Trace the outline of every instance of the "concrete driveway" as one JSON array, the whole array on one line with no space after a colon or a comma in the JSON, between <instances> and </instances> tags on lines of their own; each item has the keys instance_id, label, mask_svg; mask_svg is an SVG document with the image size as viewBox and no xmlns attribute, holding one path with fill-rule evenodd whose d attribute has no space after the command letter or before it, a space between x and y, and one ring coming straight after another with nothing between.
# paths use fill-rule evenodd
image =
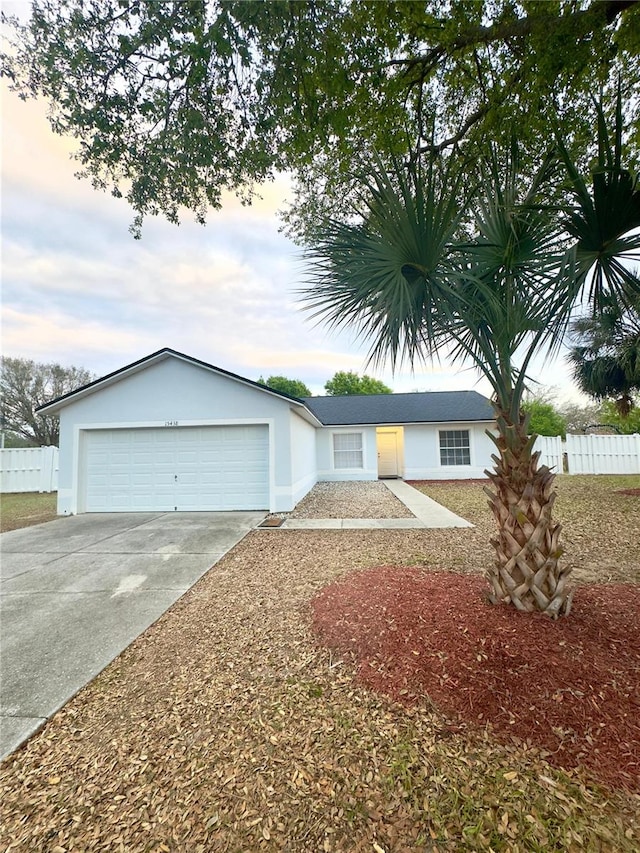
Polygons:
<instances>
[{"instance_id":1,"label":"concrete driveway","mask_svg":"<svg viewBox=\"0 0 640 853\"><path fill-rule=\"evenodd\" d=\"M8 532L0 536L1 563L0 758L13 751L188 590L203 574L265 517L263 512L230 512L226 513L146 513L90 514L63 518L34 527Z\"/></svg>"}]
</instances>

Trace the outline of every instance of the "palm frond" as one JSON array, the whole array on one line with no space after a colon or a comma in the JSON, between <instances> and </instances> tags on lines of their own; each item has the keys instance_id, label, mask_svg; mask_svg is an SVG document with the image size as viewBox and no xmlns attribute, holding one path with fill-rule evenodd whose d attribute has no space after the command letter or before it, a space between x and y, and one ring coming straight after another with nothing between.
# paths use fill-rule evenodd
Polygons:
<instances>
[{"instance_id":1,"label":"palm frond","mask_svg":"<svg viewBox=\"0 0 640 853\"><path fill-rule=\"evenodd\" d=\"M465 210L465 191L462 185L462 175L438 174L430 169L424 182L416 180L417 176L396 163L390 172L383 171L379 164L365 188L362 220L354 224L327 220L319 231L319 238L306 255L312 267L306 286L300 291L303 303L312 316L335 328L347 326L355 328L359 336L371 341L370 360L374 362L390 358L392 367L406 359L411 364L437 352L445 340L451 319L455 315L458 298L454 285L454 268L450 258L450 246Z\"/></svg>"},{"instance_id":2,"label":"palm frond","mask_svg":"<svg viewBox=\"0 0 640 853\"><path fill-rule=\"evenodd\" d=\"M605 298L602 312L595 316L591 315L580 318L572 324L572 336L575 342L569 353L569 360L573 367L574 379L583 392L596 399L619 397L624 407L632 392L640 389L640 292L633 298L631 307L620 306L610 295Z\"/></svg>"},{"instance_id":3,"label":"palm frond","mask_svg":"<svg viewBox=\"0 0 640 853\"><path fill-rule=\"evenodd\" d=\"M577 296L586 285L588 300L594 312L601 311L609 294L622 304L626 305L638 286L637 279L629 274L629 264L640 260L640 187L639 178L622 167L622 145L623 123L620 85L618 85L614 126L611 139L602 102L596 104L598 124L598 163L593 173L591 192L573 161L558 131L556 137L559 154L565 166L574 200L563 223L568 233L575 241L575 274L573 289Z\"/></svg>"},{"instance_id":4,"label":"palm frond","mask_svg":"<svg viewBox=\"0 0 640 853\"><path fill-rule=\"evenodd\" d=\"M518 172L518 154L515 142L502 162L494 151L489 159L484 180L474 201L476 236L474 240L456 241L457 231L466 210L461 171L440 174L430 167L424 176L406 171L396 163L389 173L378 166L367 183L361 220L351 223L325 221L318 240L306 256L313 263L307 285L301 292L306 309L317 319L334 328L349 326L371 343L370 357L374 362L389 357L394 368L399 360L425 359L445 349L453 362L471 360L490 381L497 399L517 410L524 387L514 363L515 352L524 345L527 365L530 357L527 347L536 347L550 335L549 293L553 291L563 264L556 210L539 205L539 195L556 167L550 154L529 181L523 181ZM512 400L514 385L519 396Z\"/></svg>"}]
</instances>

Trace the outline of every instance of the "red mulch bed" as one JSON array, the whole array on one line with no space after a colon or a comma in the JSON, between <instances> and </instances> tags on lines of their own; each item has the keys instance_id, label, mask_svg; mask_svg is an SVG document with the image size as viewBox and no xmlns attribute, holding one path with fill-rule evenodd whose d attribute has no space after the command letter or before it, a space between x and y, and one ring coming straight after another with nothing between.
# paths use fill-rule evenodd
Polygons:
<instances>
[{"instance_id":1,"label":"red mulch bed","mask_svg":"<svg viewBox=\"0 0 640 853\"><path fill-rule=\"evenodd\" d=\"M640 488L628 488L630 489L626 489L618 490L618 493L631 496L640 496Z\"/></svg>"},{"instance_id":2,"label":"red mulch bed","mask_svg":"<svg viewBox=\"0 0 640 853\"><path fill-rule=\"evenodd\" d=\"M577 588L570 616L553 621L539 614L521 614L507 606L491 606L485 599L486 582L480 577L450 573L428 573L416 568L381 567L352 573L325 588L312 602L313 629L325 644L338 651L355 655L359 680L369 687L408 705L424 700L425 693L445 714L474 725L490 724L500 739L516 736L546 751L549 763L567 768L586 766L602 783L640 791L640 599L637 586L630 584L584 586Z\"/></svg>"}]
</instances>

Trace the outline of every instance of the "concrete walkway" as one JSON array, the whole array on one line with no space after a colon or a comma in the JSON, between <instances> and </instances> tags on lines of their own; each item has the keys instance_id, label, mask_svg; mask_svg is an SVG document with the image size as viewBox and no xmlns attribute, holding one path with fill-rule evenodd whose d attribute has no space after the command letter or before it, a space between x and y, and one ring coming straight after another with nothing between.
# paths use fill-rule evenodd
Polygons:
<instances>
[{"instance_id":1,"label":"concrete walkway","mask_svg":"<svg viewBox=\"0 0 640 853\"><path fill-rule=\"evenodd\" d=\"M287 518L280 527L271 529L403 529L473 527L474 525L452 512L401 480L381 480L387 487L413 514L415 518L375 519L309 519Z\"/></svg>"}]
</instances>

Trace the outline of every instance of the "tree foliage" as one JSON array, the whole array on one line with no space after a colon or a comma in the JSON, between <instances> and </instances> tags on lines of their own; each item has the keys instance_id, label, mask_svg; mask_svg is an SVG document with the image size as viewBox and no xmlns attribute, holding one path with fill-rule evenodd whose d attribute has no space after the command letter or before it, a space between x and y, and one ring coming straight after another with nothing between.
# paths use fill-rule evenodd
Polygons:
<instances>
[{"instance_id":1,"label":"tree foliage","mask_svg":"<svg viewBox=\"0 0 640 853\"><path fill-rule=\"evenodd\" d=\"M10 449L19 448L30 448L34 446L34 443L32 439L28 439L8 430L3 433L4 437L4 448Z\"/></svg>"},{"instance_id":2,"label":"tree foliage","mask_svg":"<svg viewBox=\"0 0 640 853\"><path fill-rule=\"evenodd\" d=\"M270 376L266 381L261 376L258 381L275 390L297 398L300 398L312 396L308 387L301 381L296 379L292 379L282 376Z\"/></svg>"},{"instance_id":3,"label":"tree foliage","mask_svg":"<svg viewBox=\"0 0 640 853\"><path fill-rule=\"evenodd\" d=\"M329 396L368 395L389 394L394 392L380 380L367 375L359 376L354 371L337 371L333 377L326 382L324 387Z\"/></svg>"},{"instance_id":4,"label":"tree foliage","mask_svg":"<svg viewBox=\"0 0 640 853\"><path fill-rule=\"evenodd\" d=\"M224 189L250 199L253 187L285 169L296 175L298 194L288 221L296 233L308 233L322 212L348 212L358 178L376 150L384 159L461 152L469 169L485 139L500 139L515 122L531 165L540 158L540 141L548 139L557 121L570 141L584 145L593 138L588 118L593 93L606 92L621 78L629 138L638 142L640 123L636 93L640 77L640 14L634 0L560 0L556 2L485 0L378 2L371 0L316 0L296 3L207 0L100 0L34 0L29 23L13 25L14 40L5 57L5 72L22 96L41 95L49 101L53 130L78 137L81 172L100 188L126 197L135 212L134 232L138 234L143 216L161 214L175 222L186 207L204 222L207 206L219 207Z\"/></svg>"},{"instance_id":5,"label":"tree foliage","mask_svg":"<svg viewBox=\"0 0 640 853\"><path fill-rule=\"evenodd\" d=\"M624 304L610 297L604 299L600 313L580 318L572 324L574 344L569 353L569 359L574 369L574 378L581 391L597 400L614 398L618 412L623 418L628 415L634 404L633 393L640 390L640 281L637 293Z\"/></svg>"},{"instance_id":6,"label":"tree foliage","mask_svg":"<svg viewBox=\"0 0 640 853\"><path fill-rule=\"evenodd\" d=\"M600 407L595 404L582 405L572 402L568 402L561 405L558 409L566 424L566 433L579 434L585 433L590 426L602 422L602 417Z\"/></svg>"},{"instance_id":7,"label":"tree foliage","mask_svg":"<svg viewBox=\"0 0 640 853\"><path fill-rule=\"evenodd\" d=\"M558 411L565 420L567 433L576 434L599 432L608 427L619 434L632 434L640 431L640 395L636 394L634 398L634 405L628 415L622 417L613 400L604 400L600 404L592 403L585 405L574 403L565 403L558 407Z\"/></svg>"},{"instance_id":8,"label":"tree foliage","mask_svg":"<svg viewBox=\"0 0 640 853\"><path fill-rule=\"evenodd\" d=\"M522 410L528 415L529 419L528 426L531 433L543 436L560 436L565 439L567 428L565 418L554 406L551 402L538 398L534 398L526 401L522 404Z\"/></svg>"},{"instance_id":9,"label":"tree foliage","mask_svg":"<svg viewBox=\"0 0 640 853\"><path fill-rule=\"evenodd\" d=\"M612 400L604 400L601 405L599 412L599 419L594 423L611 425L621 434L629 434L640 433L640 394L631 394L632 405L625 414L621 413L619 406Z\"/></svg>"},{"instance_id":10,"label":"tree foliage","mask_svg":"<svg viewBox=\"0 0 640 853\"><path fill-rule=\"evenodd\" d=\"M22 437L35 446L57 446L59 439L59 424L57 416L44 416L36 413L37 408L92 381L96 377L84 368L64 367L55 363L37 363L28 359L3 357L1 362L0 385L2 396L2 416L4 428L10 432Z\"/></svg>"}]
</instances>

